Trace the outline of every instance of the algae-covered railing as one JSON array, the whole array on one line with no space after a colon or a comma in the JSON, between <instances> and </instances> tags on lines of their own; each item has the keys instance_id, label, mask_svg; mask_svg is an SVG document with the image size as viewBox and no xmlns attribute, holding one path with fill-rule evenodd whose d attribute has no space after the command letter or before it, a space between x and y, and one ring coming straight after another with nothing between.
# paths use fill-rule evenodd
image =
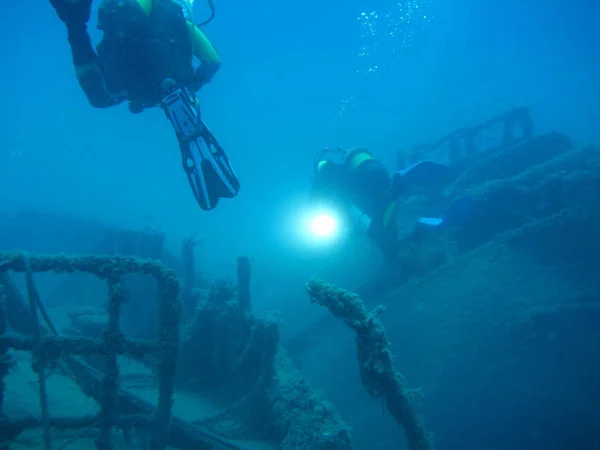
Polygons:
<instances>
[{"instance_id":1,"label":"algae-covered railing","mask_svg":"<svg viewBox=\"0 0 600 450\"><path fill-rule=\"evenodd\" d=\"M497 147L506 147L528 139L533 136L533 123L529 107L517 107L475 126L458 129L436 141L426 144L413 147L407 156L404 151L397 152L397 163L398 169L404 169L408 163L414 163L420 160L429 159L452 165L456 164L465 159L473 156L482 150L477 143L478 139L484 138L487 146L484 150L489 150L489 142L484 137L485 133L489 132L495 127L500 126L502 131L496 143Z\"/></svg>"},{"instance_id":2,"label":"algae-covered railing","mask_svg":"<svg viewBox=\"0 0 600 450\"><path fill-rule=\"evenodd\" d=\"M394 370L392 354L383 327L378 318L377 310L373 313L369 313L358 296L333 285L317 279L312 279L307 286L307 290L310 300L328 308L334 316L340 318L351 328L356 332L356 340L361 380L370 396L383 399L387 409L399 425L404 428L409 450L433 450L433 444L421 418L417 413L412 402L412 391L404 388L401 382L401 376Z\"/></svg>"},{"instance_id":3,"label":"algae-covered railing","mask_svg":"<svg viewBox=\"0 0 600 450\"><path fill-rule=\"evenodd\" d=\"M24 273L34 336L24 336L7 333L5 312L0 302L0 414L2 410L4 379L7 373L7 352L10 348L32 352L34 358L33 369L38 374L41 409L41 420L31 417L19 420L7 418L0 419L0 430L5 434L30 428L42 426L44 431L45 450L51 450L52 446L50 427L75 429L95 425L101 429L96 444L98 450L112 450L111 431L113 427L129 428L133 425L147 424L150 431L150 449L161 450L166 448L169 437L173 398L175 372L179 348L179 335L181 306L178 297L179 287L175 273L157 261L123 257L93 256L29 256L22 254L0 254L0 276L10 271ZM102 339L94 339L79 337L62 337L43 333L38 321L38 312L45 314L33 277L34 272L52 272L62 273L83 272L92 274L106 281L108 286L108 327ZM104 356L106 368L102 381L103 392L98 415L82 417L49 417L45 381L47 367L61 357L94 354ZM150 342L127 339L119 327L120 307L127 297L121 278L130 273L141 273L154 277L158 285L159 319L159 341ZM120 354L138 358L150 354L158 357L159 394L157 407L151 415L125 415L119 413L119 370L116 359Z\"/></svg>"}]
</instances>

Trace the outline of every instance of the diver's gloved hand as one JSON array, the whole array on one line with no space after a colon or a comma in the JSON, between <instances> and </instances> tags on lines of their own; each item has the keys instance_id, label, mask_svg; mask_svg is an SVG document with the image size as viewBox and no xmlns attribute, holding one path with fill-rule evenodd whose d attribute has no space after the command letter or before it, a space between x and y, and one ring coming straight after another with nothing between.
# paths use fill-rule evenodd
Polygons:
<instances>
[{"instance_id":1,"label":"diver's gloved hand","mask_svg":"<svg viewBox=\"0 0 600 450\"><path fill-rule=\"evenodd\" d=\"M92 0L50 0L51 5L52 5L61 21L62 21L66 24L68 28L81 26L87 23L90 17Z\"/></svg>"},{"instance_id":2,"label":"diver's gloved hand","mask_svg":"<svg viewBox=\"0 0 600 450\"><path fill-rule=\"evenodd\" d=\"M221 64L216 62L203 62L199 67L195 69L193 76L193 80L188 87L191 92L196 92L201 89L204 85L209 83L219 69Z\"/></svg>"}]
</instances>

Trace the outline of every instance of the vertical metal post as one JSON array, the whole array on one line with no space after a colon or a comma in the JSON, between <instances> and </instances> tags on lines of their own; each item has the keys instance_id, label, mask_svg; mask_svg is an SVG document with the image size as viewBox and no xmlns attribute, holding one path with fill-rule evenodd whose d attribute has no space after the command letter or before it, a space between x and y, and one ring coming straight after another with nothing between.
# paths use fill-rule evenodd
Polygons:
<instances>
[{"instance_id":1,"label":"vertical metal post","mask_svg":"<svg viewBox=\"0 0 600 450\"><path fill-rule=\"evenodd\" d=\"M106 369L105 375L103 379L103 392L104 396L101 404L99 416L100 418L100 435L96 443L98 450L113 450L112 441L111 437L115 414L118 408L119 369L117 362L117 357L119 344L122 339L122 335L119 327L120 317L120 307L125 295L121 282L120 276L113 274L108 279L109 300L108 307L108 327L104 334L105 348L106 353L105 357Z\"/></svg>"},{"instance_id":2,"label":"vertical metal post","mask_svg":"<svg viewBox=\"0 0 600 450\"><path fill-rule=\"evenodd\" d=\"M44 439L44 446L45 450L52 450L52 445L49 422L48 402L46 386L45 368L46 370L47 359L41 347L41 331L38 316L37 306L40 301L39 296L28 261L27 256L24 257L26 282L31 319L33 325L33 329L35 346L32 353L34 360L33 365L34 371L38 373L41 411Z\"/></svg>"},{"instance_id":3,"label":"vertical metal post","mask_svg":"<svg viewBox=\"0 0 600 450\"><path fill-rule=\"evenodd\" d=\"M153 422L153 428L150 443L150 450L164 450L168 443L172 410L174 387L174 383L178 354L181 307L178 298L178 284L176 278L158 279L158 295L160 319L160 341L162 348L158 371L159 379L159 399Z\"/></svg>"}]
</instances>

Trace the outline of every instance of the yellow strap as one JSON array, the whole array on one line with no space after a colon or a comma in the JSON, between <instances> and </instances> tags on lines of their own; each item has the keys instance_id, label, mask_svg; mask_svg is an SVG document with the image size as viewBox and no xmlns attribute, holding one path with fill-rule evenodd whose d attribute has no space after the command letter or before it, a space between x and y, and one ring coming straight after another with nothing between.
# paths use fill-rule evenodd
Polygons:
<instances>
[{"instance_id":1,"label":"yellow strap","mask_svg":"<svg viewBox=\"0 0 600 450\"><path fill-rule=\"evenodd\" d=\"M148 15L152 12L154 4L154 0L137 0L139 4L146 14Z\"/></svg>"},{"instance_id":2,"label":"yellow strap","mask_svg":"<svg viewBox=\"0 0 600 450\"><path fill-rule=\"evenodd\" d=\"M365 152L363 152L357 154L351 158L350 163L352 167L352 168L356 168L365 161L368 160L373 159L371 155Z\"/></svg>"},{"instance_id":3,"label":"yellow strap","mask_svg":"<svg viewBox=\"0 0 600 450\"><path fill-rule=\"evenodd\" d=\"M78 78L86 76L88 73L95 72L101 72L101 70L97 62L96 61L92 61L83 65L75 66L75 73Z\"/></svg>"},{"instance_id":4,"label":"yellow strap","mask_svg":"<svg viewBox=\"0 0 600 450\"><path fill-rule=\"evenodd\" d=\"M190 22L186 21L190 38L192 42L194 55L203 62L220 63L220 58L214 47L204 34L197 26Z\"/></svg>"},{"instance_id":5,"label":"yellow strap","mask_svg":"<svg viewBox=\"0 0 600 450\"><path fill-rule=\"evenodd\" d=\"M396 201L395 200L391 202L390 202L385 211L383 217L383 223L384 227L387 227L389 223L393 216L395 209L396 205Z\"/></svg>"},{"instance_id":6,"label":"yellow strap","mask_svg":"<svg viewBox=\"0 0 600 450\"><path fill-rule=\"evenodd\" d=\"M351 150L346 154L345 159L345 163L349 166L351 170L354 170L364 162L368 160L373 158L372 154L366 149L361 148L358 148Z\"/></svg>"},{"instance_id":7,"label":"yellow strap","mask_svg":"<svg viewBox=\"0 0 600 450\"><path fill-rule=\"evenodd\" d=\"M203 62L220 63L220 57L213 46L205 35L197 26L190 22L186 21L189 36L192 43L194 55ZM154 4L154 0L137 0L139 4L146 14L148 15L152 12Z\"/></svg>"}]
</instances>

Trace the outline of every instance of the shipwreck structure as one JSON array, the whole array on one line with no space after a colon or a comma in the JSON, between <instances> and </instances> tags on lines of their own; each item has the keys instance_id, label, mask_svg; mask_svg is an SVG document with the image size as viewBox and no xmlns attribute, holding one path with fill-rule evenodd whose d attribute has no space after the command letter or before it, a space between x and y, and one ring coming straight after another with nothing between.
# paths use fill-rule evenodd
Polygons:
<instances>
[{"instance_id":1,"label":"shipwreck structure","mask_svg":"<svg viewBox=\"0 0 600 450\"><path fill-rule=\"evenodd\" d=\"M250 290L251 270L249 258L238 258L237 283L223 281L207 282L196 274L193 250L196 241L190 239L183 242L180 274L157 260L134 257L139 244L149 238L132 233L133 244L127 247L130 256L44 256L20 253L0 253L0 414L0 446L7 447L29 428L42 429L45 450L53 449L53 431L58 430L96 429L95 445L100 450L116 449L115 431L137 449L238 449L268 448L295 449L349 450L353 446L349 430L331 404L313 392L290 363L280 345L277 324L252 312ZM79 306L70 313L70 325L62 332L56 329L43 303L34 279L41 272L54 272L76 277L78 273L90 274L105 282L108 295L104 308ZM5 381L14 364L11 355L14 350L32 353L32 367L37 376L40 414L11 418L11 405L2 401L7 387ZM58 416L49 413L46 381L49 371L58 372L76 382L82 392L94 398L99 406L98 413L79 416ZM156 311L157 340L128 337L120 324L129 322L123 316L126 303L142 304L135 294L142 292L150 311ZM150 390L137 390L122 380L130 375L123 367L126 361L135 361L145 372L137 377L149 380ZM84 283L77 281L71 284L72 292L62 285L60 295L78 294ZM25 294L13 282L12 274L24 274ZM110 239L110 248L122 248L123 234ZM195 411L206 408L207 404L216 405L208 415L198 416ZM159 247L152 246L155 256Z\"/></svg>"},{"instance_id":2,"label":"shipwreck structure","mask_svg":"<svg viewBox=\"0 0 600 450\"><path fill-rule=\"evenodd\" d=\"M52 449L51 427L74 428L97 425L100 431L97 441L98 449L111 450L111 431L113 427L126 428L143 423L152 424L151 448L158 450L166 448L169 436L174 377L178 352L180 309L177 280L173 272L153 262L131 259L103 257L44 257L17 254L3 256L0 262L0 269L5 280L7 271L21 272L25 274L29 307L29 326L32 336L11 336L6 333L6 319L2 317L2 335L0 339L0 346L5 360L9 348L28 351L33 354L35 370L39 376L39 391L41 410L41 420L30 418L18 421L5 418L0 424L3 436L17 435L27 427L42 426L44 431L44 448L48 450ZM109 295L107 313L109 325L101 340L60 337L47 316L34 281L33 273L52 271L67 273L75 270L91 273L107 282ZM82 367L73 356L99 354L105 358L106 370L101 379L102 392L96 392L101 408L97 417L50 417L45 382L46 372L50 364L57 364L61 358L72 371L81 371ZM160 314L160 341L154 344L126 339L119 327L120 308L126 297L120 278L130 272L142 272L156 277L158 287L158 299ZM121 355L142 358L151 353L157 354L159 363L158 375L160 384L158 406L151 414L123 414L119 407L119 370L116 356ZM5 282L4 287L4 309L18 307L19 299ZM38 312L40 311L53 335L43 335Z\"/></svg>"},{"instance_id":3,"label":"shipwreck structure","mask_svg":"<svg viewBox=\"0 0 600 450\"><path fill-rule=\"evenodd\" d=\"M399 268L383 270L371 278L357 277L349 287L358 296L314 279L308 286L310 300L324 305L356 331L360 369L356 370L356 347L328 316L320 318L284 341L293 357L301 361L306 377L326 391L353 427L357 448L369 448L371 435L377 434L380 443L395 446L399 431L382 418L373 402L371 415L363 411L370 400L349 386L364 382L368 394L387 402L387 389L374 391L364 378L374 360L360 354L369 347L368 355L379 355L377 375L394 385L385 356L391 341L396 363L402 370L405 385L419 387L425 395L414 406L421 412L438 448L580 448L597 445L597 426L600 416L598 375L600 292L598 280L600 245L597 229L600 224L600 146L594 145L576 146L570 137L560 132L535 132L529 108L517 108L483 123L450 133L443 138L398 154L398 167L426 158L447 163L453 171L453 180L442 195L432 197L418 192L398 206L413 228L416 216L443 217L449 211L459 212L461 221L404 236L406 256ZM334 343L327 351L337 355L335 363L324 363L323 349L305 344L307 334ZM380 306L386 310L379 322ZM385 336L377 324L385 324ZM373 312L363 309L361 299Z\"/></svg>"}]
</instances>

